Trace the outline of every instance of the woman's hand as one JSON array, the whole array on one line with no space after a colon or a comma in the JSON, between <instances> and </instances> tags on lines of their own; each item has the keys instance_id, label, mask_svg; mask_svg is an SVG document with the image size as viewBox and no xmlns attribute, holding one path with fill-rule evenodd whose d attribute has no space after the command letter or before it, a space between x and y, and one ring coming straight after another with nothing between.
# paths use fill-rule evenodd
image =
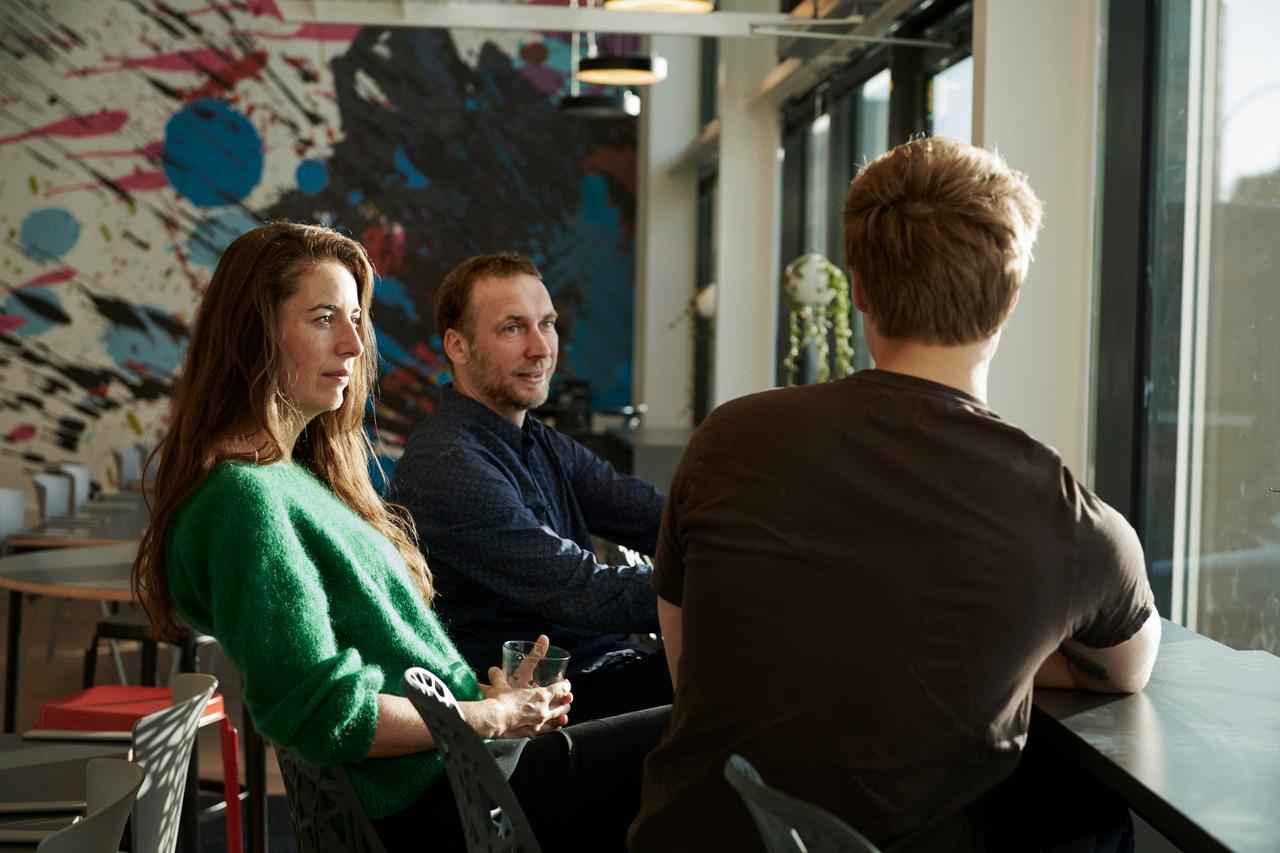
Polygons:
<instances>
[{"instance_id":1,"label":"woman's hand","mask_svg":"<svg viewBox=\"0 0 1280 853\"><path fill-rule=\"evenodd\" d=\"M480 685L486 697L482 702L459 703L464 718L484 738L516 738L532 736L559 728L567 724L572 699L571 686L566 679L546 687L516 688L508 685L500 670L495 667L490 670L491 686Z\"/></svg>"},{"instance_id":2,"label":"woman's hand","mask_svg":"<svg viewBox=\"0 0 1280 853\"><path fill-rule=\"evenodd\" d=\"M532 652L518 667L509 682L499 667L491 667L488 672L491 685L478 685L486 699L477 703L461 703L463 716L481 736L489 738L517 738L537 735L566 725L572 700L571 685L566 679L545 687L531 686L532 672L549 647L549 639L541 634L535 642Z\"/></svg>"}]
</instances>

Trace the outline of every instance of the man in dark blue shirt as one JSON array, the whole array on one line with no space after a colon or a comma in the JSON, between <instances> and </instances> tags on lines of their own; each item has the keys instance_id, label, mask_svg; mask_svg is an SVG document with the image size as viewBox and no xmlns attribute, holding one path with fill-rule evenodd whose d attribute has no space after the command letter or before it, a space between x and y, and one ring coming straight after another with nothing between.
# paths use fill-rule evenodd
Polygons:
<instances>
[{"instance_id":1,"label":"man in dark blue shirt","mask_svg":"<svg viewBox=\"0 0 1280 853\"><path fill-rule=\"evenodd\" d=\"M480 674L499 662L501 645L505 640L531 640L542 632L571 653L569 676L573 683L573 719L580 721L671 702L671 686L663 655L628 641L628 634L657 630L656 602L647 565L610 565L599 562L592 549L591 534L649 555L654 549L665 498L653 486L617 471L576 442L527 414L546 400L558 350L555 308L534 264L519 255L504 253L470 258L447 276L437 297L436 326L455 380L443 388L440 407L411 437L394 471L389 497L411 512L440 593L436 606L465 658Z\"/></svg>"}]
</instances>

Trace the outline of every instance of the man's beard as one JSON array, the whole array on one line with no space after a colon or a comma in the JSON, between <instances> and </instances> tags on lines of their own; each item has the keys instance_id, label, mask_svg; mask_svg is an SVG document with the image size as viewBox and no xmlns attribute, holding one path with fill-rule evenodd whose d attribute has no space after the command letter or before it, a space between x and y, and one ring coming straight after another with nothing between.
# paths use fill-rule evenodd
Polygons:
<instances>
[{"instance_id":1,"label":"man's beard","mask_svg":"<svg viewBox=\"0 0 1280 853\"><path fill-rule=\"evenodd\" d=\"M543 369L548 380L535 396L531 398L520 396L512 388L512 383L516 378L510 373L502 373L482 355L476 359L478 368L475 382L476 390L481 396L499 409L528 410L536 408L545 403L549 395L549 377L554 371L556 360L548 359L543 367L539 368L538 364L527 365L524 369Z\"/></svg>"}]
</instances>

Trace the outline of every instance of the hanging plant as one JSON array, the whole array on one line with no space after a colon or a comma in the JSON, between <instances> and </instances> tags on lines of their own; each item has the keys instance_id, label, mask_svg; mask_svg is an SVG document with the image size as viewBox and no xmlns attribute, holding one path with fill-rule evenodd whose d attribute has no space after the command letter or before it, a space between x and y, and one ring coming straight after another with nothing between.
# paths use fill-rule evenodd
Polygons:
<instances>
[{"instance_id":1,"label":"hanging plant","mask_svg":"<svg viewBox=\"0 0 1280 853\"><path fill-rule=\"evenodd\" d=\"M792 303L789 320L789 348L784 363L787 373L787 385L794 385L801 351L812 343L815 362L815 382L825 382L833 376L842 378L853 373L850 316L851 310L849 282L842 270L820 253L806 253L786 265L782 288ZM831 338L835 341L835 356L829 362Z\"/></svg>"}]
</instances>

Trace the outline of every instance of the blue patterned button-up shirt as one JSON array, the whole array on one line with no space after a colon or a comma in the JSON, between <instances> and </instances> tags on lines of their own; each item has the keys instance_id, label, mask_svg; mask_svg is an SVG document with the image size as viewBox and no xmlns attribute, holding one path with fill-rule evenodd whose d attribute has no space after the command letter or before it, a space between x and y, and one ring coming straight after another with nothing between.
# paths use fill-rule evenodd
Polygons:
<instances>
[{"instance_id":1,"label":"blue patterned button-up shirt","mask_svg":"<svg viewBox=\"0 0 1280 853\"><path fill-rule=\"evenodd\" d=\"M656 601L649 584L651 567L601 564L592 550L591 533L649 555L654 550L664 502L663 494L646 482L620 473L578 443L526 414L523 429L446 385L439 409L413 434L395 468L388 497L411 512L440 593L435 605L466 660L480 673L499 662L503 641L533 639L541 632L572 653L571 674L622 643L629 633L657 630Z\"/></svg>"}]
</instances>

